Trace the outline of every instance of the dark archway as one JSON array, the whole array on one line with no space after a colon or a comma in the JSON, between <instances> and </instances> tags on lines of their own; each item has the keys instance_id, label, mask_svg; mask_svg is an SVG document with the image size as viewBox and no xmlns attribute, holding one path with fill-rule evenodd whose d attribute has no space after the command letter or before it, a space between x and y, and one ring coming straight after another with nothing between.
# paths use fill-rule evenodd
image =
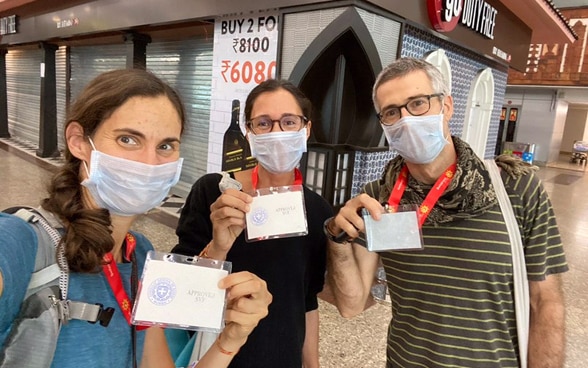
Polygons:
<instances>
[{"instance_id":1,"label":"dark archway","mask_svg":"<svg viewBox=\"0 0 588 368\"><path fill-rule=\"evenodd\" d=\"M363 147L376 147L380 140L381 130L375 122L376 118L371 99L371 91L376 75L382 68L378 53L369 31L355 8L349 8L325 28L320 34L308 47L294 68L289 79L300 87L311 100L316 109L313 119L313 142L329 144L345 144Z\"/></svg>"},{"instance_id":2,"label":"dark archway","mask_svg":"<svg viewBox=\"0 0 588 368\"><path fill-rule=\"evenodd\" d=\"M382 68L380 58L371 35L355 7L349 7L317 36L304 52L288 79L300 87L311 100L314 107L311 141L308 146L308 153L302 163L302 168L307 186L321 195L337 209L345 203L351 194L356 147L376 147L380 141L382 131L377 122L371 99L371 91L377 74Z\"/></svg>"}]
</instances>

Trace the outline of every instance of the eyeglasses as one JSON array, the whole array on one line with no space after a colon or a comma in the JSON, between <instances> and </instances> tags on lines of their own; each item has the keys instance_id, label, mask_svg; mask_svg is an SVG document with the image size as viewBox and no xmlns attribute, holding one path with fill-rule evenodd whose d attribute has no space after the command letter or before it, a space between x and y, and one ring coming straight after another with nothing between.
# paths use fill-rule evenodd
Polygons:
<instances>
[{"instance_id":1,"label":"eyeglasses","mask_svg":"<svg viewBox=\"0 0 588 368\"><path fill-rule=\"evenodd\" d=\"M409 114L416 116L425 115L430 109L430 99L434 97L442 97L443 93L436 93L434 94L419 96L412 98L405 104L400 106L394 106L388 107L381 111L377 116L381 124L386 125L392 125L401 119L401 109L405 108Z\"/></svg>"},{"instance_id":2,"label":"eyeglasses","mask_svg":"<svg viewBox=\"0 0 588 368\"><path fill-rule=\"evenodd\" d=\"M308 120L305 116L299 115L289 114L285 114L278 120L272 119L268 116L264 115L253 118L246 122L246 124L251 130L255 134L261 134L266 133L271 131L275 122L279 122L279 126L282 131L298 131L302 129L306 124Z\"/></svg>"}]
</instances>

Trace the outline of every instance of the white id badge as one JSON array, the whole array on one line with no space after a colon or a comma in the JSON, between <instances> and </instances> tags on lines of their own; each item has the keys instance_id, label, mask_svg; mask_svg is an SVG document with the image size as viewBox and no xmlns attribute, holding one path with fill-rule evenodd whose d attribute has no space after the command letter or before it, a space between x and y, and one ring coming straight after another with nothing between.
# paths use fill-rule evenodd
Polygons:
<instances>
[{"instance_id":1,"label":"white id badge","mask_svg":"<svg viewBox=\"0 0 588 368\"><path fill-rule=\"evenodd\" d=\"M418 250L424 247L418 219L418 205L403 205L398 207L397 212L392 212L384 213L378 221L374 220L364 209L363 213L363 217L365 225L366 241L366 246L369 251L377 252L379 251Z\"/></svg>"},{"instance_id":2,"label":"white id badge","mask_svg":"<svg viewBox=\"0 0 588 368\"><path fill-rule=\"evenodd\" d=\"M279 238L296 236L300 236L308 234L308 230L304 198L304 193L302 185L287 186L258 189L253 196L253 201L250 205L250 210L246 215L246 241L251 242L273 238Z\"/></svg>"},{"instance_id":3,"label":"white id badge","mask_svg":"<svg viewBox=\"0 0 588 368\"><path fill-rule=\"evenodd\" d=\"M217 332L221 332L224 327L224 314L226 307L226 290L218 288L218 282L231 272L232 262L201 258L196 256L191 257L175 254L149 251L146 260L135 304L132 313L132 323L138 325L168 327L188 330Z\"/></svg>"}]
</instances>

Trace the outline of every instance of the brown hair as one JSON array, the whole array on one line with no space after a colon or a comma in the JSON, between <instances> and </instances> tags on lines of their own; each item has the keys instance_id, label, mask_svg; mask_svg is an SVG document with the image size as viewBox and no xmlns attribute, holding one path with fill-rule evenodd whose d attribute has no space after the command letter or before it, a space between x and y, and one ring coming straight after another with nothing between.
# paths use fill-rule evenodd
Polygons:
<instances>
[{"instance_id":1,"label":"brown hair","mask_svg":"<svg viewBox=\"0 0 588 368\"><path fill-rule=\"evenodd\" d=\"M418 58L404 57L394 61L381 71L377 77L372 90L372 98L376 112L380 113L380 106L377 105L376 96L378 88L383 84L394 79L403 77L413 72L420 71L425 72L429 79L434 93L441 93L445 96L449 96L450 94L448 86L443 75L437 67L426 61Z\"/></svg>"},{"instance_id":2,"label":"brown hair","mask_svg":"<svg viewBox=\"0 0 588 368\"><path fill-rule=\"evenodd\" d=\"M113 248L113 243L110 214L107 209L87 209L83 204L79 172L82 161L72 155L66 145L64 156L65 163L52 179L48 187L49 196L42 201L42 207L56 215L64 223L66 230L61 242L70 270L74 272L96 272L102 263L103 256ZM85 136L92 136L103 121L128 100L134 97L153 97L166 96L174 106L180 118L183 133L185 125L185 112L183 104L177 92L162 80L150 72L139 69L125 69L106 72L98 76L89 83L74 102L67 115L64 130L74 121L83 127Z\"/></svg>"},{"instance_id":3,"label":"brown hair","mask_svg":"<svg viewBox=\"0 0 588 368\"><path fill-rule=\"evenodd\" d=\"M312 120L311 116L312 106L311 102L298 87L286 80L273 79L269 79L261 83L251 90L246 99L244 112L245 116L245 121L249 121L251 118L251 112L256 99L262 94L268 92L274 92L281 89L288 91L296 100L304 115L308 120Z\"/></svg>"}]
</instances>

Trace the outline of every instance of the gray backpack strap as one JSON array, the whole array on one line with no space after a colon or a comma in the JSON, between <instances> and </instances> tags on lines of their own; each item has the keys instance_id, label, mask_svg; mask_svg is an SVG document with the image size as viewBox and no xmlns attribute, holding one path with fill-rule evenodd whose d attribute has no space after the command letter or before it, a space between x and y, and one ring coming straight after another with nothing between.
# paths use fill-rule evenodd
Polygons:
<instances>
[{"instance_id":1,"label":"gray backpack strap","mask_svg":"<svg viewBox=\"0 0 588 368\"><path fill-rule=\"evenodd\" d=\"M92 304L68 300L67 297L69 281L69 270L63 249L59 247L61 235L57 229L62 228L61 223L50 213L41 208L32 209L30 208L21 208L14 213L14 215L30 223L39 225L49 237L51 241L52 247L49 247L49 242L43 239L46 235L38 232L39 239L38 246L38 252L50 253L51 257L47 254L41 254L40 257L48 257L51 261L43 261L50 264L38 270L32 274L27 291L27 296L33 294L40 288L49 285L55 280L59 279L59 283L60 298L59 293L53 297L53 305L57 310L60 322L65 323L72 319L84 320L93 323L98 322L102 325L107 325L114 311L112 308L104 309L102 305L98 304ZM52 256L57 253L57 264ZM42 247L48 248L50 249L42 249Z\"/></svg>"},{"instance_id":2,"label":"gray backpack strap","mask_svg":"<svg viewBox=\"0 0 588 368\"><path fill-rule=\"evenodd\" d=\"M37 251L35 259L35 271L33 272L18 314L13 321L10 332L0 350L0 368L12 368L35 367L47 368L51 366L57 345L59 333L62 325L73 319L81 319L92 323L99 322L102 326L107 326L114 311L113 307L104 309L101 305L91 304L67 300L67 293L69 277L69 272L63 249L59 245L62 237L56 227L62 227L58 222L49 223L36 209L17 207L3 211L10 213L30 223L37 237Z\"/></svg>"},{"instance_id":3,"label":"gray backpack strap","mask_svg":"<svg viewBox=\"0 0 588 368\"><path fill-rule=\"evenodd\" d=\"M494 160L485 160L484 162L489 172L492 183L495 189L502 213L508 230L512 251L514 295L514 302L519 349L520 367L527 368L528 341L529 335L530 307L530 301L529 288L523 246L517 221L513 211L512 206L501 177L499 169Z\"/></svg>"},{"instance_id":4,"label":"gray backpack strap","mask_svg":"<svg viewBox=\"0 0 588 368\"><path fill-rule=\"evenodd\" d=\"M57 253L57 263L55 263L54 256L61 240L61 236L56 227L51 225L44 217L34 212L35 210L25 208L21 208L13 214L30 223L39 225L49 237L50 243L46 241L46 236L42 233L36 232L39 237L37 254L38 252L39 257L44 257L44 261L37 260L37 262L44 262L49 264L33 273L29 284L28 291L32 291L41 286L48 284L59 277L59 286L62 298L66 300L68 289L68 266L62 250Z\"/></svg>"}]
</instances>

